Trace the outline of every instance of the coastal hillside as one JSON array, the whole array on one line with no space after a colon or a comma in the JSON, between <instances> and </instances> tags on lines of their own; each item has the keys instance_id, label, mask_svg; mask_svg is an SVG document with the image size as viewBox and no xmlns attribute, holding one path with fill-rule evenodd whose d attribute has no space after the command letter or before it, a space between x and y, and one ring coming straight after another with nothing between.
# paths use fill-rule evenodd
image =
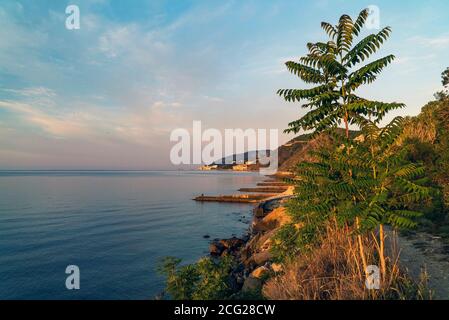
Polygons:
<instances>
[{"instance_id":1,"label":"coastal hillside","mask_svg":"<svg viewBox=\"0 0 449 320\"><path fill-rule=\"evenodd\" d=\"M320 135L302 134L297 136L278 148L278 171L281 175L284 173L290 173L294 171L297 164L306 161L313 161L313 157L309 152L318 150L322 148L329 148L332 144L332 139L331 135L324 133L318 134ZM265 160L267 154L269 154L269 150L259 150L259 152L253 151L246 152L242 154L235 154L221 158L213 162L212 164L201 167L202 170L221 170L232 169L237 170L233 167L239 167L240 171L254 171L259 169L259 166L255 164L260 160ZM351 137L355 137L360 133L357 131L350 131ZM243 169L243 164L251 164L244 167Z\"/></svg>"},{"instance_id":2,"label":"coastal hillside","mask_svg":"<svg viewBox=\"0 0 449 320\"><path fill-rule=\"evenodd\" d=\"M313 157L309 152L318 150L321 148L329 148L332 144L332 137L328 134L322 133L315 136L311 134L303 134L296 137L280 147L278 148L279 166L278 170L280 173L285 172L293 172L297 164L306 161L312 161ZM357 131L350 131L351 137L355 137L360 133Z\"/></svg>"}]
</instances>

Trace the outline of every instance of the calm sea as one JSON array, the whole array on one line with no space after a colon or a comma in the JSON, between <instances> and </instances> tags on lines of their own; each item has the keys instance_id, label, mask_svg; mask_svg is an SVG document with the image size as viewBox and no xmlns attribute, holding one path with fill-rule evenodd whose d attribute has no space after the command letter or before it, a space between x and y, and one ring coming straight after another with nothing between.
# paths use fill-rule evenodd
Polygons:
<instances>
[{"instance_id":1,"label":"calm sea","mask_svg":"<svg viewBox=\"0 0 449 320\"><path fill-rule=\"evenodd\" d=\"M210 239L202 238L207 234L211 239L243 234L247 230L252 206L243 204L199 203L191 200L195 195L235 193L238 188L253 186L264 178L256 173L141 171L34 171L0 172L0 299L151 299L163 289L163 279L155 271L156 264L163 256L174 256L182 258L185 263L191 263L207 253ZM80 269L80 290L67 290L65 286L66 275L65 270L68 265L77 265Z\"/></svg>"}]
</instances>

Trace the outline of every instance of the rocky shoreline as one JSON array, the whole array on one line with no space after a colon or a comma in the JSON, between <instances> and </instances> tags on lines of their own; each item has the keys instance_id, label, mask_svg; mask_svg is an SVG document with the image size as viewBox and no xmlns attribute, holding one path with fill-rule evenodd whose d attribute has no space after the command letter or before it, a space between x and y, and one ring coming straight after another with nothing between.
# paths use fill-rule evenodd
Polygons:
<instances>
[{"instance_id":1,"label":"rocky shoreline","mask_svg":"<svg viewBox=\"0 0 449 320\"><path fill-rule=\"evenodd\" d=\"M264 279L270 274L282 271L282 266L272 261L272 255L270 251L272 241L272 237L280 227L286 223L290 222L290 218L285 212L284 203L292 194L286 193L259 203L253 210L253 217L252 222L247 234L240 238L234 237L226 239L217 239L211 242L209 248L210 255L215 258L231 255L237 263L231 274L236 291L246 294L250 294L255 292L259 292L263 284Z\"/></svg>"}]
</instances>

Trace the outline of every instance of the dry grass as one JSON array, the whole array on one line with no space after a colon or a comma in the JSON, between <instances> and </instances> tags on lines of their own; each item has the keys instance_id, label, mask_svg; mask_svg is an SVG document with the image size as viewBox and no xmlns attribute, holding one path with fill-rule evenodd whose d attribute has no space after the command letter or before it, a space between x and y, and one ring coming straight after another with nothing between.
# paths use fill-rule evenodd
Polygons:
<instances>
[{"instance_id":1,"label":"dry grass","mask_svg":"<svg viewBox=\"0 0 449 320\"><path fill-rule=\"evenodd\" d=\"M308 254L300 254L294 262L286 265L284 273L272 278L264 285L263 293L266 298L277 300L324 300L397 299L407 299L423 297L419 292L419 288L399 270L397 255L393 247L390 251L390 258L387 258L387 274L382 275L381 286L379 290L368 290L365 285L366 277L362 265L362 261L354 232L348 228L329 227L326 234L323 238L320 246ZM376 245L373 235L363 237L364 252L368 265L378 265Z\"/></svg>"}]
</instances>

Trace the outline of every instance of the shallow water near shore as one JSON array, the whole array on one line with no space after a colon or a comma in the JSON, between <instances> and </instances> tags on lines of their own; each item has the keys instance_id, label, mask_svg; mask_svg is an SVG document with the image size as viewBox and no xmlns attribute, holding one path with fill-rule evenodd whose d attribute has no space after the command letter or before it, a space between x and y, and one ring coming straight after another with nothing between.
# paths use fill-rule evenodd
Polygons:
<instances>
[{"instance_id":1,"label":"shallow water near shore","mask_svg":"<svg viewBox=\"0 0 449 320\"><path fill-rule=\"evenodd\" d=\"M0 287L0 299L151 299L163 289L163 279L155 271L156 264L163 256L178 256L186 263L190 263L207 254L209 241L215 238L225 238L245 233L248 228L253 205L247 204L213 203L201 203L190 200L198 194L230 194L242 187L251 187L265 178L257 173L170 171L0 171ZM81 290L67 290L65 286L66 277L65 270L68 265L76 265L80 268ZM211 239L204 239L203 235L209 235Z\"/></svg>"}]
</instances>

